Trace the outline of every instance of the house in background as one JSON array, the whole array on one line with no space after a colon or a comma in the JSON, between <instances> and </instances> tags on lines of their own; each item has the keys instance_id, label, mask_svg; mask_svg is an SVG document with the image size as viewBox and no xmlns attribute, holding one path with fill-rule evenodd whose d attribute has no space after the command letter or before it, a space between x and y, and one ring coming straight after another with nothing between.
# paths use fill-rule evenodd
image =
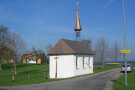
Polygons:
<instances>
[{"instance_id":1,"label":"house in background","mask_svg":"<svg viewBox=\"0 0 135 90\"><path fill-rule=\"evenodd\" d=\"M93 60L94 52L83 43L82 42L69 40L61 39L50 51L48 54L49 56L49 74L50 78L67 78L76 76L80 75L89 74L93 73Z\"/></svg>"},{"instance_id":2,"label":"house in background","mask_svg":"<svg viewBox=\"0 0 135 90\"><path fill-rule=\"evenodd\" d=\"M45 60L46 59L44 54L32 55L34 54L24 54L22 57L22 62L25 63L38 64L42 64Z\"/></svg>"}]
</instances>

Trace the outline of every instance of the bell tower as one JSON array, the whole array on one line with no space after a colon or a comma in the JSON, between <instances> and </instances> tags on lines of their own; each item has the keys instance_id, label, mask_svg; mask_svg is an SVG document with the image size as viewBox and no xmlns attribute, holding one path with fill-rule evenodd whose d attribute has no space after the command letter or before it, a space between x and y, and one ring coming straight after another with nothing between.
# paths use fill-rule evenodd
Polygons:
<instances>
[{"instance_id":1,"label":"bell tower","mask_svg":"<svg viewBox=\"0 0 135 90\"><path fill-rule=\"evenodd\" d=\"M76 8L77 12L76 19L75 26L74 30L76 34L76 41L80 41L80 31L82 30L81 27L79 15L79 11L78 4L79 4L78 0L77 1L77 10Z\"/></svg>"}]
</instances>

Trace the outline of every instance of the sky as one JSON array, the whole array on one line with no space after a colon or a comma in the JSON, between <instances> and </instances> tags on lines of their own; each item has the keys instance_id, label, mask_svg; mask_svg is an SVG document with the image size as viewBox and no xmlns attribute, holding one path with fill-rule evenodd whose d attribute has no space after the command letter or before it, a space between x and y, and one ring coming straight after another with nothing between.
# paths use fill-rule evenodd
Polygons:
<instances>
[{"instance_id":1,"label":"sky","mask_svg":"<svg viewBox=\"0 0 135 90\"><path fill-rule=\"evenodd\" d=\"M68 39L71 40L75 40L75 35L74 28L76 16L76 8L77 8L76 4L77 0L0 0L0 23L9 28L9 31L18 33L19 34L23 37L27 44L27 49L31 49L34 45L36 48L40 48L45 49L45 48L48 44L52 44L54 45L62 38ZM123 12L122 0L79 0L79 14L82 28L81 35L81 39L92 39L92 43L93 47L94 45L99 39L104 38L106 39L110 46L113 46L116 41L120 46L123 50L124 45L124 41L123 39L124 35ZM128 54L128 60L135 60L135 11L134 13L135 7L135 0L125 0L125 7L126 23L127 45L127 49L131 50L133 52L130 54Z\"/></svg>"}]
</instances>

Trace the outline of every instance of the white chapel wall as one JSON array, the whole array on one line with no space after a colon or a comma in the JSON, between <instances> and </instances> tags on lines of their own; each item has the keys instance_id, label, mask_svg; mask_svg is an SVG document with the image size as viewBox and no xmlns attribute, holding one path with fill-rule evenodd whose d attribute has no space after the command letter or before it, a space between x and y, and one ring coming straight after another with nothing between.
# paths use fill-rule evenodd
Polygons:
<instances>
[{"instance_id":1,"label":"white chapel wall","mask_svg":"<svg viewBox=\"0 0 135 90\"><path fill-rule=\"evenodd\" d=\"M74 76L80 75L93 73L93 56L91 55L74 55ZM79 66L78 65L76 69L76 57L79 57L77 59L78 63L77 63ZM84 59L84 63L83 61ZM89 61L90 61L90 62L89 63Z\"/></svg>"},{"instance_id":2,"label":"white chapel wall","mask_svg":"<svg viewBox=\"0 0 135 90\"><path fill-rule=\"evenodd\" d=\"M64 78L73 77L74 69L73 70L74 64L73 56L74 57L73 55L57 55L58 59L57 60L57 78ZM56 61L55 57L57 56L51 56L49 57L50 61L49 59L50 63L49 68L49 74L50 78L55 78L56 72Z\"/></svg>"}]
</instances>

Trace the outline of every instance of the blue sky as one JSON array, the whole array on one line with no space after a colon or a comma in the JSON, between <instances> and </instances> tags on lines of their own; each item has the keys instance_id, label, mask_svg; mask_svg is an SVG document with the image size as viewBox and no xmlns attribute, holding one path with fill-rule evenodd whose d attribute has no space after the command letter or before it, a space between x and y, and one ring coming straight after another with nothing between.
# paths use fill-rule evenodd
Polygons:
<instances>
[{"instance_id":1,"label":"blue sky","mask_svg":"<svg viewBox=\"0 0 135 90\"><path fill-rule=\"evenodd\" d=\"M37 48L40 48L45 49L45 46L51 43L51 44L55 44L59 39L63 38L73 40L75 39L74 27L76 16L76 0L0 0L0 24L2 24L8 27L11 32L16 32L20 34L25 40L27 44L28 49L32 47L33 45ZM123 48L123 34L124 36L123 29L123 15L122 0L79 0L79 13L82 27L81 38L87 39L91 39L93 43L94 44L97 40L101 38L105 38L111 46L112 45L116 42ZM135 25L135 14L134 10L135 10L134 0L125 0L126 21L127 39L127 49L131 49L132 50L132 54L128 54L128 59L132 61L135 57Z\"/></svg>"}]
</instances>

